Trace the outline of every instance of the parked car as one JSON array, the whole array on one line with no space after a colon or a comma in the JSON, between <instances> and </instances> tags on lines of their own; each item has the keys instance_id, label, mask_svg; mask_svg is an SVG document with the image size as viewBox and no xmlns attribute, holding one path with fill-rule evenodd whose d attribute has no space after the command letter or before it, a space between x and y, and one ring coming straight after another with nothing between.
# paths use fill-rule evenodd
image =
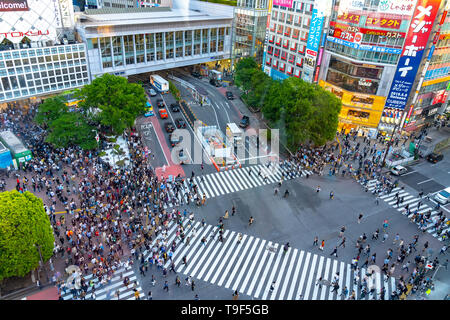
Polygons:
<instances>
[{"instance_id":1,"label":"parked car","mask_svg":"<svg viewBox=\"0 0 450 320\"><path fill-rule=\"evenodd\" d=\"M157 99L157 104L158 108L165 108L165 105L163 100L161 99Z\"/></svg>"},{"instance_id":2,"label":"parked car","mask_svg":"<svg viewBox=\"0 0 450 320\"><path fill-rule=\"evenodd\" d=\"M186 123L183 119L179 118L175 120L176 127L179 128L186 128Z\"/></svg>"},{"instance_id":3,"label":"parked car","mask_svg":"<svg viewBox=\"0 0 450 320\"><path fill-rule=\"evenodd\" d=\"M162 120L163 119L168 118L167 110L165 109L160 109L159 112L159 114Z\"/></svg>"},{"instance_id":4,"label":"parked car","mask_svg":"<svg viewBox=\"0 0 450 320\"><path fill-rule=\"evenodd\" d=\"M157 92L152 88L150 88L148 92L149 92L150 96L156 96L157 94Z\"/></svg>"},{"instance_id":5,"label":"parked car","mask_svg":"<svg viewBox=\"0 0 450 320\"><path fill-rule=\"evenodd\" d=\"M194 70L191 74L193 77L201 79L199 78L201 78L201 74L199 72L195 71Z\"/></svg>"},{"instance_id":6,"label":"parked car","mask_svg":"<svg viewBox=\"0 0 450 320\"><path fill-rule=\"evenodd\" d=\"M426 158L429 162L436 163L442 160L443 158L443 154L442 154L433 153L429 154Z\"/></svg>"},{"instance_id":7,"label":"parked car","mask_svg":"<svg viewBox=\"0 0 450 320\"><path fill-rule=\"evenodd\" d=\"M449 202L450 200L450 187L449 187L445 189L436 194L434 198L437 201L442 204L445 204Z\"/></svg>"},{"instance_id":8,"label":"parked car","mask_svg":"<svg viewBox=\"0 0 450 320\"><path fill-rule=\"evenodd\" d=\"M396 165L398 166L395 166L390 170L391 174L398 176L403 174L407 172L407 168L404 167L400 165Z\"/></svg>"},{"instance_id":9,"label":"parked car","mask_svg":"<svg viewBox=\"0 0 450 320\"><path fill-rule=\"evenodd\" d=\"M244 115L241 120L239 124L240 127L245 128L249 126L249 121L250 123L249 117Z\"/></svg>"},{"instance_id":10,"label":"parked car","mask_svg":"<svg viewBox=\"0 0 450 320\"><path fill-rule=\"evenodd\" d=\"M180 109L178 104L177 103L173 103L170 105L172 112L180 112Z\"/></svg>"},{"instance_id":11,"label":"parked car","mask_svg":"<svg viewBox=\"0 0 450 320\"><path fill-rule=\"evenodd\" d=\"M165 123L165 128L166 132L171 133L175 130L175 128L172 122L169 122Z\"/></svg>"},{"instance_id":12,"label":"parked car","mask_svg":"<svg viewBox=\"0 0 450 320\"><path fill-rule=\"evenodd\" d=\"M230 91L226 91L226 96L228 100L233 100L234 98L233 93Z\"/></svg>"}]
</instances>

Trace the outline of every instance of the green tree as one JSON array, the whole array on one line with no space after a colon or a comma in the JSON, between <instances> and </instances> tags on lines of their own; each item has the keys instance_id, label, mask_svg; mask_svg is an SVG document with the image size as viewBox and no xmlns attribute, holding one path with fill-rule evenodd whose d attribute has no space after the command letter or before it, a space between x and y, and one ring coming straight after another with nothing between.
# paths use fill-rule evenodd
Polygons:
<instances>
[{"instance_id":1,"label":"green tree","mask_svg":"<svg viewBox=\"0 0 450 320\"><path fill-rule=\"evenodd\" d=\"M236 85L246 91L250 90L252 88L252 84L251 80L253 76L258 68L258 66L256 62L253 58L249 57L250 58L244 58L238 61L235 67L235 73L234 80Z\"/></svg>"},{"instance_id":2,"label":"green tree","mask_svg":"<svg viewBox=\"0 0 450 320\"><path fill-rule=\"evenodd\" d=\"M46 142L50 143L58 148L64 147L68 147L72 145L77 145L86 150L94 149L98 146L95 137L94 127L88 124L84 116L81 112L67 112L59 117L59 118L53 121L50 127L46 138Z\"/></svg>"},{"instance_id":3,"label":"green tree","mask_svg":"<svg viewBox=\"0 0 450 320\"><path fill-rule=\"evenodd\" d=\"M59 95L54 97L47 98L39 107L34 119L36 122L44 127L48 127L51 123L53 121L59 118L63 114L67 113L69 109L63 96Z\"/></svg>"},{"instance_id":4,"label":"green tree","mask_svg":"<svg viewBox=\"0 0 450 320\"><path fill-rule=\"evenodd\" d=\"M85 100L80 103L80 107L84 109L92 118L111 130L113 134L118 135L122 134L125 129L131 127L134 123L136 117L144 112L147 99L144 89L140 85L133 83L129 83L127 79L123 77L111 75L106 73L92 81L92 83L83 87L80 92L81 97Z\"/></svg>"},{"instance_id":5,"label":"green tree","mask_svg":"<svg viewBox=\"0 0 450 320\"><path fill-rule=\"evenodd\" d=\"M172 81L168 80L169 86L169 90L178 102L180 100L181 96L181 94L178 88L174 85Z\"/></svg>"},{"instance_id":6,"label":"green tree","mask_svg":"<svg viewBox=\"0 0 450 320\"><path fill-rule=\"evenodd\" d=\"M0 193L0 281L6 278L15 276L22 277L39 265L40 257L38 247L39 247L44 261L46 261L53 255L54 241L53 233L49 219L44 209L42 200L29 192L21 193L14 190Z\"/></svg>"}]
</instances>

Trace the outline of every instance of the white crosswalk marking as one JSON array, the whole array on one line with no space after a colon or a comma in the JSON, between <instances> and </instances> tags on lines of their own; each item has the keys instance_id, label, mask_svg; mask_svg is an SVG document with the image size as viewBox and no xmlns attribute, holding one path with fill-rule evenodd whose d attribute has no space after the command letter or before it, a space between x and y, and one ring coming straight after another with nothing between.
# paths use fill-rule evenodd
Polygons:
<instances>
[{"instance_id":1,"label":"white crosswalk marking","mask_svg":"<svg viewBox=\"0 0 450 320\"><path fill-rule=\"evenodd\" d=\"M192 238L189 245L179 242L174 254L173 259L176 271L200 280L244 293L253 298L269 299L296 300L302 295L304 299L320 300L331 299L341 300L344 282L351 294L353 287L353 271L349 264L314 253L291 248L283 255L282 245L243 234L241 243L237 243L236 232L227 230L224 233L225 243L217 241L217 227L210 225L201 226L200 222L195 222L193 228L186 228L186 236L192 235L192 229L197 227L196 236ZM121 291L120 299L134 299L134 292L124 287L117 273L109 285L97 290L97 299L114 299L114 293L117 288ZM387 298L395 289L395 281L393 277L390 282L384 282L384 276L377 274L374 278L374 284L377 292L381 291L381 286L385 285ZM171 243L176 237L177 225L172 221L168 224L167 242ZM340 287L337 292L331 292L332 288L330 284L336 272L339 272L339 283ZM129 276L132 281L136 279L133 270L129 269L124 274ZM316 280L322 276L326 282L316 286ZM144 251L144 258L148 259L153 252ZM187 256L187 265L180 263L183 256ZM200 241L204 236L208 239L205 245ZM275 281L274 291L270 293L270 286ZM188 218L183 218L182 223L187 226ZM161 234L153 240L154 244L158 238L163 238ZM365 272L363 268L360 280L361 282ZM67 293L65 299L70 298L71 293ZM165 265L170 265L170 259Z\"/></svg>"},{"instance_id":2,"label":"white crosswalk marking","mask_svg":"<svg viewBox=\"0 0 450 320\"><path fill-rule=\"evenodd\" d=\"M443 241L442 235L446 233L450 228L450 226L446 224L449 219L445 217L444 226L439 235L437 231L435 225L439 218L436 218L438 211L431 208L425 203L424 204L424 199L412 195L408 192L399 187L395 187L389 194L380 195L382 196L378 197L401 213L406 216L406 211L405 207L408 205L411 214L408 214L408 218L411 219L415 212L420 214L431 213L430 218L431 221L427 221L426 226L424 226L424 230L431 234L434 237L441 241ZM368 190L374 190L376 187L377 180L374 179L367 182ZM403 202L397 206L397 192L399 198L403 198ZM420 227L420 222L415 223Z\"/></svg>"}]
</instances>

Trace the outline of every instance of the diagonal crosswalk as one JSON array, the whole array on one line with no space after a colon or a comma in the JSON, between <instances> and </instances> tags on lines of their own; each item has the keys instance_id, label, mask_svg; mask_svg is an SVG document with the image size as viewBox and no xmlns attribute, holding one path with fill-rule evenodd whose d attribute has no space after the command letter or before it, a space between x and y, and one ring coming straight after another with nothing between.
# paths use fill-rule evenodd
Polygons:
<instances>
[{"instance_id":1,"label":"diagonal crosswalk","mask_svg":"<svg viewBox=\"0 0 450 320\"><path fill-rule=\"evenodd\" d=\"M94 283L96 298L95 296L95 300L117 300L117 296L116 298L115 293L119 289L119 300L135 300L134 292L132 284L136 281L137 286L136 289L139 293L140 298L144 299L145 295L134 272L132 267L121 267L115 270L114 275L109 283L105 285L101 285L98 281L98 279L91 274L83 277L88 282L92 279ZM73 294L69 290L62 294L62 298L65 300L73 300L74 298ZM127 288L123 283L123 278L128 277L130 281L130 284ZM86 299L91 299L92 288L88 287Z\"/></svg>"},{"instance_id":2,"label":"diagonal crosswalk","mask_svg":"<svg viewBox=\"0 0 450 320\"><path fill-rule=\"evenodd\" d=\"M391 193L380 196L380 199L384 201L389 205L396 209L404 215L406 215L405 205L409 205L410 213L407 218L411 218L416 210L420 213L425 213L431 211L431 217L430 215L431 222L422 228L434 237L441 241L442 241L442 236L438 234L434 224L439 220L438 215L437 217L438 211L434 210L427 205L423 203L423 199L412 195L410 193L399 187L393 188ZM373 191L377 185L377 179L367 181L367 186L369 191ZM403 202L397 206L397 200L396 196L398 193L398 197L403 198ZM440 234L444 234L450 227L447 225ZM449 219L447 217L446 221ZM418 227L420 225L417 223Z\"/></svg>"},{"instance_id":3,"label":"diagonal crosswalk","mask_svg":"<svg viewBox=\"0 0 450 320\"><path fill-rule=\"evenodd\" d=\"M187 218L181 221L185 227L186 236L191 236L195 228L195 233L188 245L180 240L176 234L177 227L175 222L171 221L168 226L169 231L164 238L164 242L171 243L174 239L178 244L172 259L166 262L165 267L169 267L173 260L176 272L223 287L248 295L255 299L270 300L297 300L300 296L304 299L319 300L340 300L346 298L340 294L346 285L350 295L352 290L361 291L358 287L360 283L353 283L354 271L348 263L296 248L289 248L287 252L283 254L283 245L278 243L243 234L242 241L238 243L238 233L226 229L223 236L224 242L217 241L217 227L195 223L189 228ZM395 289L395 281L392 277L388 283L382 274L370 276L377 279L369 282L374 286L378 295L383 285L386 287L386 299ZM334 292L331 283L338 272L340 288ZM144 259L149 259L153 252L143 251ZM320 276L326 283L322 285L316 285L317 280ZM359 275L362 282L366 269L362 268ZM183 256L187 256L187 265L182 262ZM271 284L275 281L274 291L270 291ZM204 236L208 241L204 244L200 241ZM371 299L374 297L366 295L363 299Z\"/></svg>"},{"instance_id":4,"label":"diagonal crosswalk","mask_svg":"<svg viewBox=\"0 0 450 320\"><path fill-rule=\"evenodd\" d=\"M200 176L194 176L193 180L197 186L198 190L201 195L205 194L207 199L262 186L277 183L282 179L285 180L314 174L311 171L304 169L299 170L295 169L293 164L288 163L285 165L273 164L268 167L262 164L233 169L231 170L217 172ZM173 207L172 199L176 197L180 202L191 189L186 178L184 182L184 188L178 194L174 194L173 190L169 190L169 200L167 204L163 204L165 209Z\"/></svg>"}]
</instances>

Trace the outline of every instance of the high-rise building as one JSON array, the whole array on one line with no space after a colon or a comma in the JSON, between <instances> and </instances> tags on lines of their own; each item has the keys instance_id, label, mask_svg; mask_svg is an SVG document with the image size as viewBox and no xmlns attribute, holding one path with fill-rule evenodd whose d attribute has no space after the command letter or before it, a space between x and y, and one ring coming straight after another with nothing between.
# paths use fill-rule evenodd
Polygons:
<instances>
[{"instance_id":1,"label":"high-rise building","mask_svg":"<svg viewBox=\"0 0 450 320\"><path fill-rule=\"evenodd\" d=\"M195 1L176 1L173 8L167 7L126 8L121 9L115 8L89 9L77 14L78 20L76 28L83 40L87 45L90 70L93 78L108 73L125 76L221 60L230 59L231 47L231 31L233 16L233 7L225 5Z\"/></svg>"},{"instance_id":2,"label":"high-rise building","mask_svg":"<svg viewBox=\"0 0 450 320\"><path fill-rule=\"evenodd\" d=\"M408 106L405 124L403 129L407 131L419 130L426 125L433 122L436 115L445 113L448 105L448 98L450 87L450 18L449 13L450 5L450 1L448 0L441 4L441 12L437 17L433 34L430 38L431 46L416 88L412 101Z\"/></svg>"},{"instance_id":3,"label":"high-rise building","mask_svg":"<svg viewBox=\"0 0 450 320\"><path fill-rule=\"evenodd\" d=\"M433 26L442 0L335 0L327 36L327 43L323 58L319 84L341 98L343 106L339 118L339 130L356 130L373 135L380 131L384 134L391 134L396 128L401 128L415 87L429 50Z\"/></svg>"},{"instance_id":4,"label":"high-rise building","mask_svg":"<svg viewBox=\"0 0 450 320\"><path fill-rule=\"evenodd\" d=\"M22 0L13 2L0 0L0 104L13 101L26 103L26 99L32 99L83 86L89 82L89 74L85 44L76 40L73 28L74 22L74 17L71 0Z\"/></svg>"},{"instance_id":5,"label":"high-rise building","mask_svg":"<svg viewBox=\"0 0 450 320\"><path fill-rule=\"evenodd\" d=\"M264 47L264 41L266 30L267 17L270 0L238 0L234 13L233 40L232 58L254 57L258 64L262 63Z\"/></svg>"},{"instance_id":6,"label":"high-rise building","mask_svg":"<svg viewBox=\"0 0 450 320\"><path fill-rule=\"evenodd\" d=\"M265 72L273 78L281 80L293 76L297 77L309 82L313 82L318 71L317 67L320 61L320 48L322 44L322 34L331 10L331 0L272 0L272 5L268 15L263 68Z\"/></svg>"}]
</instances>

